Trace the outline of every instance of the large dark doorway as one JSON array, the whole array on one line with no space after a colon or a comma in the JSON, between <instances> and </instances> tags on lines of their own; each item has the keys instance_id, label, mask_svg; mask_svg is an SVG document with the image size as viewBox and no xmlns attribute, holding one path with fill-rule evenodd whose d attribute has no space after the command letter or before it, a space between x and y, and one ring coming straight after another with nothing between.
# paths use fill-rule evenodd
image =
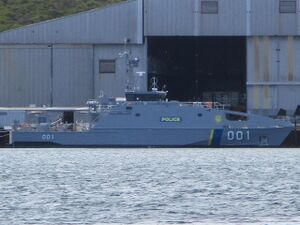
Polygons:
<instances>
[{"instance_id":1,"label":"large dark doorway","mask_svg":"<svg viewBox=\"0 0 300 225\"><path fill-rule=\"evenodd\" d=\"M169 92L167 97L171 100L190 101L216 101L236 107L246 107L246 37L148 37L148 69L149 79L154 76L158 78L160 87L165 84Z\"/></svg>"}]
</instances>

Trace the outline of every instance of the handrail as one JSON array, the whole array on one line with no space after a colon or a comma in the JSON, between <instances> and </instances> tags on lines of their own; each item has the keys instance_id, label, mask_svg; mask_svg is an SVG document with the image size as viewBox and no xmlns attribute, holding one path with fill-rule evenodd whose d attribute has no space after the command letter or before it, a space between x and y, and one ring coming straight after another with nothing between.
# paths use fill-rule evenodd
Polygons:
<instances>
[{"instance_id":1,"label":"handrail","mask_svg":"<svg viewBox=\"0 0 300 225\"><path fill-rule=\"evenodd\" d=\"M185 102L182 104L190 104L197 107L200 106L204 108L211 109L216 109L225 110L227 106L228 107L231 106L227 104L223 104L218 102Z\"/></svg>"},{"instance_id":2,"label":"handrail","mask_svg":"<svg viewBox=\"0 0 300 225\"><path fill-rule=\"evenodd\" d=\"M8 133L4 135L0 135L0 138L3 138L9 136L9 133Z\"/></svg>"}]
</instances>

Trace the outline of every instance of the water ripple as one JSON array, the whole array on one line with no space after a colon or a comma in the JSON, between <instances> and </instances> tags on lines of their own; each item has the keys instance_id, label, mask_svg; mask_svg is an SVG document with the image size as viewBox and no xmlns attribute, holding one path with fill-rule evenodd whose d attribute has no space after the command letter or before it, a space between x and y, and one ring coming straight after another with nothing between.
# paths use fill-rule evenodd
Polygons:
<instances>
[{"instance_id":1,"label":"water ripple","mask_svg":"<svg viewBox=\"0 0 300 225\"><path fill-rule=\"evenodd\" d=\"M294 149L39 149L0 150L0 224L156 224L281 224L300 224L300 149Z\"/></svg>"}]
</instances>

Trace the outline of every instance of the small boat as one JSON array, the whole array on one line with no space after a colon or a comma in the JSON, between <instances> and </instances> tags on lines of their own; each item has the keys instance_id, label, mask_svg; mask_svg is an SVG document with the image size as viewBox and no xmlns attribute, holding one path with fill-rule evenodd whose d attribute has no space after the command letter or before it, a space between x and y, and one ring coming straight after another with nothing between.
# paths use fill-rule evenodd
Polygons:
<instances>
[{"instance_id":1,"label":"small boat","mask_svg":"<svg viewBox=\"0 0 300 225\"><path fill-rule=\"evenodd\" d=\"M106 97L102 95L97 99L87 101L87 109L81 109L79 114L84 115L85 119L73 121L67 121L60 115L64 114L58 110L50 110L40 111L37 123L29 122L25 124L15 124L10 133L10 145L17 147L71 147L269 147L279 147L293 129L293 125L287 121L246 113L232 111L227 109L222 104L211 102L189 102L167 101L167 91L159 91L153 87L151 91L127 91L124 99ZM37 115L37 112L27 112ZM57 116L51 116L52 112Z\"/></svg>"}]
</instances>

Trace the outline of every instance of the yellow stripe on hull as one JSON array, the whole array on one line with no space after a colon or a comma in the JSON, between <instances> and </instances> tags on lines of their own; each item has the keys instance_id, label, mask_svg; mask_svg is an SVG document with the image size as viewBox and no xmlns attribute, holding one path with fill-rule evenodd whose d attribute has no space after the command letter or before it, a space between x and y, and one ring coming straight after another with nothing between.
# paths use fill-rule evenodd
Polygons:
<instances>
[{"instance_id":1,"label":"yellow stripe on hull","mask_svg":"<svg viewBox=\"0 0 300 225\"><path fill-rule=\"evenodd\" d=\"M208 145L211 146L213 140L214 134L214 129L211 129L209 139Z\"/></svg>"}]
</instances>

